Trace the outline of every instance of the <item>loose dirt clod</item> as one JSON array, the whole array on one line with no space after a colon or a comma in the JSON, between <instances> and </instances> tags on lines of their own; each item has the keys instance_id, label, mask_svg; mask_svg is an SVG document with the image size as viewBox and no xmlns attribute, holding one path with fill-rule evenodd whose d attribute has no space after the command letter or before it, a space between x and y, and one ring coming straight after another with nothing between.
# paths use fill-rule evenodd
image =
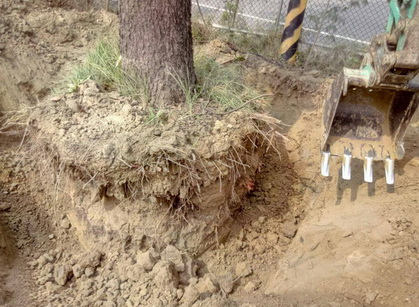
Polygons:
<instances>
[{"instance_id":1,"label":"loose dirt clod","mask_svg":"<svg viewBox=\"0 0 419 307\"><path fill-rule=\"evenodd\" d=\"M144 269L144 270L148 271L152 270L156 262L156 260L151 251L148 251L138 254L136 260L138 265Z\"/></svg>"},{"instance_id":2,"label":"loose dirt clod","mask_svg":"<svg viewBox=\"0 0 419 307\"><path fill-rule=\"evenodd\" d=\"M237 278L246 277L252 274L252 269L249 263L243 262L241 262L236 265L235 271Z\"/></svg>"}]
</instances>

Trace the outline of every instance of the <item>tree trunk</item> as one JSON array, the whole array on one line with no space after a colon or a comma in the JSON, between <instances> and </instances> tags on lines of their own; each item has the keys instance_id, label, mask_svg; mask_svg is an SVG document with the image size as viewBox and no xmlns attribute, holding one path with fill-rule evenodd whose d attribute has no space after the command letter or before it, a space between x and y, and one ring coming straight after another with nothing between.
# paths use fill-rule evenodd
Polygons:
<instances>
[{"instance_id":1,"label":"tree trunk","mask_svg":"<svg viewBox=\"0 0 419 307\"><path fill-rule=\"evenodd\" d=\"M123 60L123 66L126 71L134 72L138 76L147 82L150 92L151 103L156 106L171 104L178 104L184 100L182 88L179 83L185 86L193 86L195 79L193 67L193 58L191 24L191 0L120 0L120 47Z\"/></svg>"}]
</instances>

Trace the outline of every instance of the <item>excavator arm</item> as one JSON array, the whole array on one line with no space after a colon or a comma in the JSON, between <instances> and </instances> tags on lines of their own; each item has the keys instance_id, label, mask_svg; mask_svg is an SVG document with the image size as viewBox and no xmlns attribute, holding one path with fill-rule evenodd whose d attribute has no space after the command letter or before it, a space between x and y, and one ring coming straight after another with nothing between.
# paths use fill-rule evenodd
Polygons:
<instances>
[{"instance_id":1,"label":"excavator arm","mask_svg":"<svg viewBox=\"0 0 419 307\"><path fill-rule=\"evenodd\" d=\"M321 171L322 175L329 176L330 172L329 160L331 155L343 156L342 167L342 179L351 180L351 159L356 158L364 160L364 181L373 182L373 161L384 160L387 184L394 184L394 161L404 156L403 138L406 130L419 102L419 17L418 0L389 0L390 14L385 33L374 38L370 46L369 52L365 55L360 69L352 69L344 68L333 83L324 104L322 125L324 130L321 147L322 152Z\"/></svg>"}]
</instances>

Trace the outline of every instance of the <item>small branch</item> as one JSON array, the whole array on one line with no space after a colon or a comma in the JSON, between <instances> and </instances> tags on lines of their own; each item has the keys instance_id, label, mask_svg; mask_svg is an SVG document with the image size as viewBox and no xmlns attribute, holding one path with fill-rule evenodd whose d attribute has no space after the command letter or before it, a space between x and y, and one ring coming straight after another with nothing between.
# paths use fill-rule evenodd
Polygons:
<instances>
[{"instance_id":1,"label":"small branch","mask_svg":"<svg viewBox=\"0 0 419 307\"><path fill-rule=\"evenodd\" d=\"M232 113L239 110L243 108L251 102L259 99L264 97L273 96L272 94L264 94L251 99L247 101L238 107L229 111L224 112L220 113L215 113L218 115L224 115Z\"/></svg>"},{"instance_id":2,"label":"small branch","mask_svg":"<svg viewBox=\"0 0 419 307\"><path fill-rule=\"evenodd\" d=\"M87 185L94 180L98 173L95 174L95 175L90 178L90 180L89 180L83 185L82 190L84 190Z\"/></svg>"},{"instance_id":3,"label":"small branch","mask_svg":"<svg viewBox=\"0 0 419 307\"><path fill-rule=\"evenodd\" d=\"M26 126L24 133L24 134L21 141L19 146L17 150L19 152L23 145L28 131L28 126Z\"/></svg>"},{"instance_id":4,"label":"small branch","mask_svg":"<svg viewBox=\"0 0 419 307\"><path fill-rule=\"evenodd\" d=\"M128 163L122 159L118 157L117 156L117 160L118 160L130 168L133 168L134 166Z\"/></svg>"}]
</instances>

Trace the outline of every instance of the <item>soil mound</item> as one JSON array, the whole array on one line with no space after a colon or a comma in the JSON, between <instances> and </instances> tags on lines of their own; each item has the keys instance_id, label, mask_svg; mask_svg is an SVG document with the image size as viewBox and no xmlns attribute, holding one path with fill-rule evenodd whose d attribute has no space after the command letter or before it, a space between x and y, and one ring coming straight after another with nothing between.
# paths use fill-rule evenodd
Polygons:
<instances>
[{"instance_id":1,"label":"soil mound","mask_svg":"<svg viewBox=\"0 0 419 307\"><path fill-rule=\"evenodd\" d=\"M104 93L92 82L86 82L77 93L52 98L49 104L37 109L31 116L31 125L37 132L35 152L41 153L49 161L42 162L52 166L50 172L55 175L45 184L56 194L58 190L54 186L59 185L62 210L67 212L72 224L79 225L78 229L82 237L94 233L94 238L83 240L90 246L91 242L110 242L116 233L130 239L130 244L140 245L144 238L158 237L165 245L170 243L193 254L199 254L226 236L231 215L240 205L242 197L254 188L253 180L264 154L270 150L280 153L281 136L276 130L277 120L264 115L250 114L245 112L219 113L209 112L198 117L186 110L177 109L152 111L142 104L114 93ZM165 226L155 223L159 219Z\"/></svg>"},{"instance_id":2,"label":"soil mound","mask_svg":"<svg viewBox=\"0 0 419 307\"><path fill-rule=\"evenodd\" d=\"M0 5L0 33L1 37L0 46L0 111L6 111L18 109L26 105L34 105L48 95L55 84L62 79L61 74L68 69L68 66L80 60L86 54L86 47L90 46L99 36L104 36L108 33L115 30L115 22L117 17L112 14L103 11L99 12L81 12L73 10L66 10L58 8L52 9L40 1L17 1L1 0Z\"/></svg>"}]
</instances>

